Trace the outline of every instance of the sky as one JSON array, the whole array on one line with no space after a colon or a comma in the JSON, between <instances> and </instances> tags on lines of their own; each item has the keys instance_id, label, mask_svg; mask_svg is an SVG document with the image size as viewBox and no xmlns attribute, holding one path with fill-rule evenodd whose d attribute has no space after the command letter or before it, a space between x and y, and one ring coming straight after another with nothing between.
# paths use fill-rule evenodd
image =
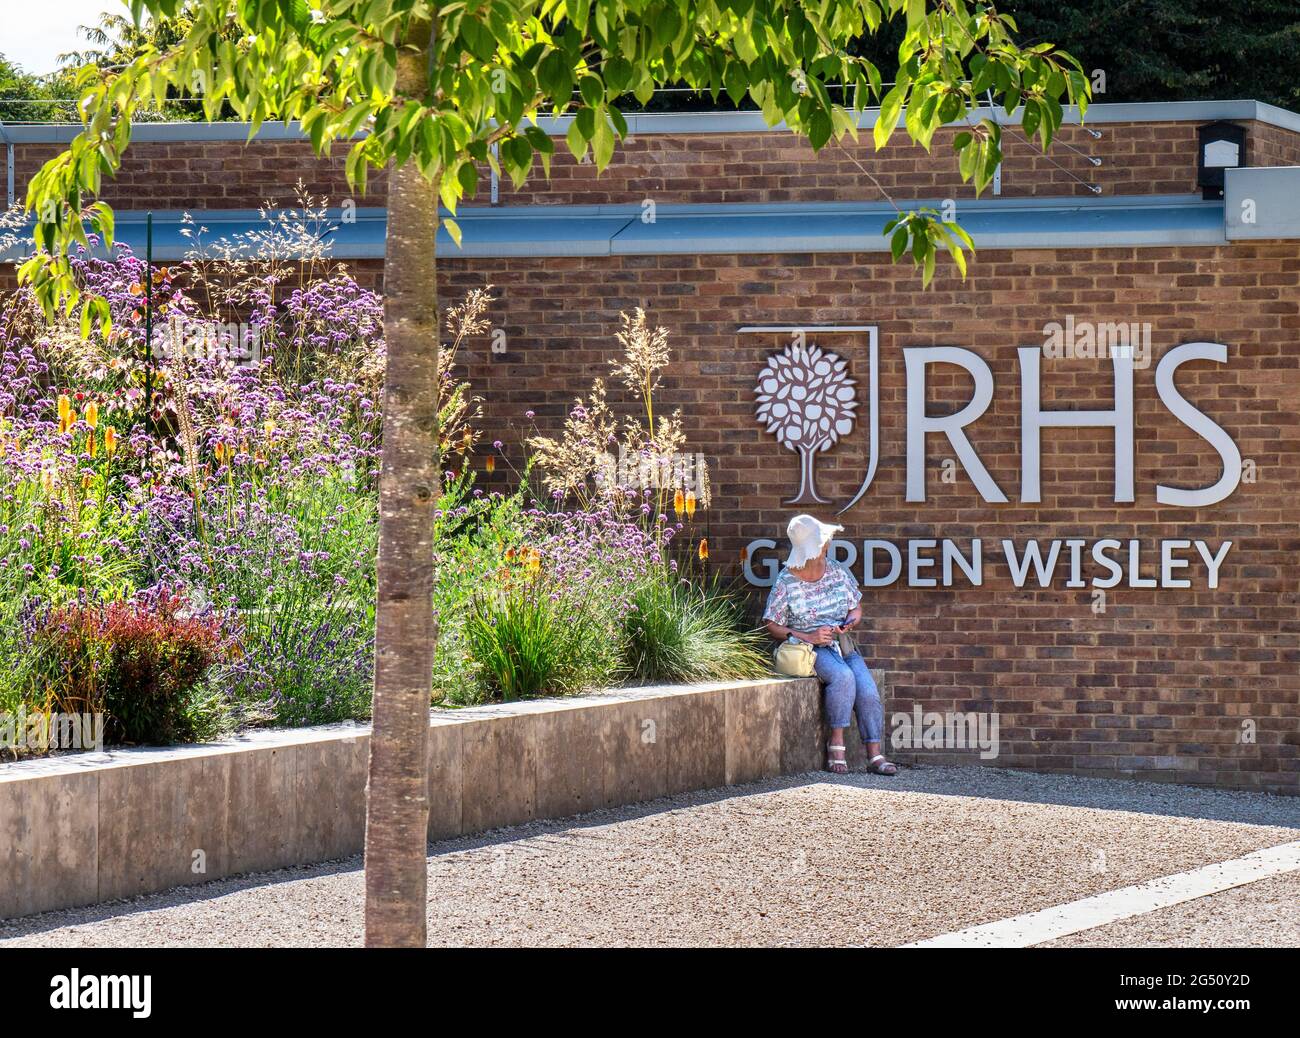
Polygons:
<instances>
[{"instance_id":1,"label":"sky","mask_svg":"<svg viewBox=\"0 0 1300 1038\"><path fill-rule=\"evenodd\" d=\"M68 51L84 49L87 42L76 32L78 25L96 25L102 12L127 13L127 6L119 0L4 0L4 11L0 23L0 53L27 72L39 75L54 71L57 66L57 56Z\"/></svg>"}]
</instances>

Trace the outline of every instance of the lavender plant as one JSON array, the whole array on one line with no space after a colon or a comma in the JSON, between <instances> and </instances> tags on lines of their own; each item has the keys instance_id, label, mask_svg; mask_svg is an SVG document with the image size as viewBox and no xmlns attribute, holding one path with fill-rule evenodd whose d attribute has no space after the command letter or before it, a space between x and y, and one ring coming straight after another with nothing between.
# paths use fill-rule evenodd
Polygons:
<instances>
[{"instance_id":1,"label":"lavender plant","mask_svg":"<svg viewBox=\"0 0 1300 1038\"><path fill-rule=\"evenodd\" d=\"M49 674L60 674L59 647L90 642L47 637L38 675L23 648L38 616L146 616L163 594L178 625L198 616L219 617L225 651L194 692L202 717L251 724L297 725L368 717L373 659L378 454L384 354L382 300L329 260L325 208L306 197L250 240L203 244L203 228L192 228L193 255L184 263L152 269L122 247L109 259L83 248L72 260L84 288L107 300L113 326L90 337L45 318L25 291L0 301L0 708L51 708ZM603 381L575 406L560 440L531 439L546 502L533 501L529 466L510 492L477 487L470 461L481 441L482 403L458 373L458 349L488 327L489 285L445 313L449 344L440 353L439 447L448 477L435 522L436 609L441 635L435 658L435 698L449 705L546 693L573 693L623 679L697 678L751 674L756 658L728 597L692 586L678 562L705 550L690 524L708 504L707 472L665 468L686 446L682 415L658 413L655 396L669 358L666 333L640 313L625 317L612 370L637 405L621 419L606 400ZM153 729L193 733L219 730L215 722ZM634 466L611 467L614 448Z\"/></svg>"}]
</instances>

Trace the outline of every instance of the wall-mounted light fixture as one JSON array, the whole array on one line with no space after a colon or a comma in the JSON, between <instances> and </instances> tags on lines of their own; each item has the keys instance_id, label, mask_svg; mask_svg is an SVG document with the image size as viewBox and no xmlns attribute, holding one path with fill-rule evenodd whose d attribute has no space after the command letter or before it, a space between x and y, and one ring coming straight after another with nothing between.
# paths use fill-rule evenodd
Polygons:
<instances>
[{"instance_id":1,"label":"wall-mounted light fixture","mask_svg":"<svg viewBox=\"0 0 1300 1038\"><path fill-rule=\"evenodd\" d=\"M1198 127L1199 152L1198 159L1198 186L1202 188L1204 200L1216 200L1224 198L1224 169L1246 166L1246 129L1238 124L1222 121L1217 121Z\"/></svg>"}]
</instances>

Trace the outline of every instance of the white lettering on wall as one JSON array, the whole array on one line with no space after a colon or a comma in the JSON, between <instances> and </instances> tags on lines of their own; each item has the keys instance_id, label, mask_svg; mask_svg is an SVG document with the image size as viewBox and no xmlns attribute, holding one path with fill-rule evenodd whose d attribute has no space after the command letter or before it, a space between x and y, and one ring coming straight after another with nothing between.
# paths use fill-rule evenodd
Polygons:
<instances>
[{"instance_id":1,"label":"white lettering on wall","mask_svg":"<svg viewBox=\"0 0 1300 1038\"><path fill-rule=\"evenodd\" d=\"M1199 489L1189 490L1156 485L1157 503L1187 507L1201 507L1222 501L1232 494L1240 482L1242 465L1240 452L1233 440L1221 427L1188 402L1177 389L1174 382L1175 373L1180 365L1191 360L1206 359L1221 363L1227 363L1227 347L1221 344L1206 342L1194 342L1176 346L1165 353L1157 366L1156 386L1159 397L1166 407L1177 419L1197 433L1218 451L1224 471L1216 484Z\"/></svg>"},{"instance_id":2,"label":"white lettering on wall","mask_svg":"<svg viewBox=\"0 0 1300 1038\"><path fill-rule=\"evenodd\" d=\"M1108 537L1094 541L1069 537L1042 541L1030 539L1019 545L1009 539L1001 539L1002 554L1014 586L1110 589L1122 583L1129 588L1186 588L1201 585L1212 590L1219 587L1220 571L1234 542L1224 541L1214 547L1204 540L1166 539L1145 547L1139 539L1120 540ZM905 571L904 587L920 588L982 586L984 582L983 539L971 538L967 551L954 539L917 538L898 543L883 539L864 539L860 548L850 540L834 539L830 556L848 565L861 558L860 584L868 589L897 585ZM755 587L771 587L779 573L785 553L771 538L761 538L748 543L743 569L746 582ZM876 561L879 556L889 560L886 571L878 575Z\"/></svg>"},{"instance_id":3,"label":"white lettering on wall","mask_svg":"<svg viewBox=\"0 0 1300 1038\"><path fill-rule=\"evenodd\" d=\"M1124 503L1134 502L1133 361L1131 354L1111 356L1114 373L1114 408L1110 410L1042 410L1040 402L1040 374L1041 346L1018 348L1021 379L1021 502L1038 504L1041 500L1040 478L1041 429L1045 427L1089 427L1112 426L1114 430L1114 501Z\"/></svg>"},{"instance_id":4,"label":"white lettering on wall","mask_svg":"<svg viewBox=\"0 0 1300 1038\"><path fill-rule=\"evenodd\" d=\"M980 460L963 428L984 414L992 400L994 384L992 372L987 363L971 350L955 347L918 347L903 349L906 371L906 407L907 465L906 499L909 503L926 501L925 472L926 435L931 432L943 432L984 500L1003 504L1008 500ZM964 368L973 378L975 385L971 401L959 411L948 416L931 417L926 414L926 367L935 363L951 363Z\"/></svg>"}]
</instances>

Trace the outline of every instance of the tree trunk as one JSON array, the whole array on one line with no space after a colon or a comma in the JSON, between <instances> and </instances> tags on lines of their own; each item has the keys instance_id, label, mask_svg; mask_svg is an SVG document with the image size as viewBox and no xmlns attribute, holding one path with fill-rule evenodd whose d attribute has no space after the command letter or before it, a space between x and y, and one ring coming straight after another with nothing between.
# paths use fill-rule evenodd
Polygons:
<instances>
[{"instance_id":1,"label":"tree trunk","mask_svg":"<svg viewBox=\"0 0 1300 1038\"><path fill-rule=\"evenodd\" d=\"M409 162L389 170L384 278L384 322L387 351L384 396L372 733L369 759L365 848L365 945L372 947L424 947L426 943L426 856L428 815L427 750L433 652L437 635L433 611L433 513L440 490L440 460L438 456L437 375L439 344L435 251L438 216L438 190ZM414 27L398 57L397 91L404 97L422 97L428 84L429 25Z\"/></svg>"}]
</instances>

